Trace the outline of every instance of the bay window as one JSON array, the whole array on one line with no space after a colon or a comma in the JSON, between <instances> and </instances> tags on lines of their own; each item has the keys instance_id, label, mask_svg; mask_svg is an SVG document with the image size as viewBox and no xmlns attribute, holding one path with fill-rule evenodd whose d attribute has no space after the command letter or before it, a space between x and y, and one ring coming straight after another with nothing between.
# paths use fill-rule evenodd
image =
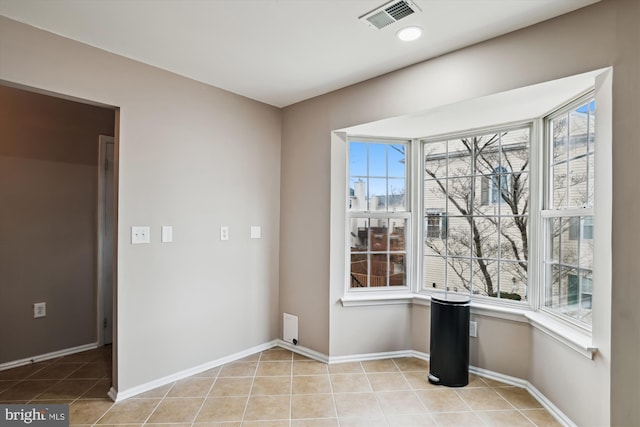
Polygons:
<instances>
[{"instance_id":1,"label":"bay window","mask_svg":"<svg viewBox=\"0 0 640 427\"><path fill-rule=\"evenodd\" d=\"M589 333L599 284L594 274L595 246L598 234L594 220L596 164L605 169L599 185L607 185L607 163L596 161L595 96L591 92L561 106L547 116L438 136L402 140L348 135L347 246L347 292L351 301L382 301L385 297L369 291L403 291L389 294L395 300L428 299L431 293L445 291L466 294L484 307L497 306L522 313L542 312Z\"/></svg>"}]
</instances>

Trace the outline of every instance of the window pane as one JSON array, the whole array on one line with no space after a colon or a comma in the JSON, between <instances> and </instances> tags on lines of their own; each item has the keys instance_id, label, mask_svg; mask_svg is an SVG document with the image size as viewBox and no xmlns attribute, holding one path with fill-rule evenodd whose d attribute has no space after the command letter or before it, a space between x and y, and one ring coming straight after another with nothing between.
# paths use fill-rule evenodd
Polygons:
<instances>
[{"instance_id":1,"label":"window pane","mask_svg":"<svg viewBox=\"0 0 640 427\"><path fill-rule=\"evenodd\" d=\"M502 293L501 297L517 301L526 301L528 297L527 290L527 276L528 266L526 262L512 262L502 261L500 264L501 273L500 278L500 289Z\"/></svg>"},{"instance_id":2,"label":"window pane","mask_svg":"<svg viewBox=\"0 0 640 427\"><path fill-rule=\"evenodd\" d=\"M425 209L438 209L444 211L447 205L446 196L446 180L424 180L424 204Z\"/></svg>"},{"instance_id":3,"label":"window pane","mask_svg":"<svg viewBox=\"0 0 640 427\"><path fill-rule=\"evenodd\" d=\"M467 258L462 258L448 257L447 276L448 290L454 292L469 293L471 278L471 261Z\"/></svg>"},{"instance_id":4,"label":"window pane","mask_svg":"<svg viewBox=\"0 0 640 427\"><path fill-rule=\"evenodd\" d=\"M387 251L388 247L388 220L384 219L375 218L371 218L370 221L369 235L370 249L373 252Z\"/></svg>"},{"instance_id":5,"label":"window pane","mask_svg":"<svg viewBox=\"0 0 640 427\"><path fill-rule=\"evenodd\" d=\"M406 145L389 145L388 156L388 176L391 177L402 178L406 178Z\"/></svg>"},{"instance_id":6,"label":"window pane","mask_svg":"<svg viewBox=\"0 0 640 427\"><path fill-rule=\"evenodd\" d=\"M472 159L471 154L471 149L472 143L466 139L460 140L449 141L448 146L448 177L465 176L472 176L471 163Z\"/></svg>"},{"instance_id":7,"label":"window pane","mask_svg":"<svg viewBox=\"0 0 640 427\"><path fill-rule=\"evenodd\" d=\"M401 254L390 254L390 261L389 284L391 286L406 286L406 256Z\"/></svg>"},{"instance_id":8,"label":"window pane","mask_svg":"<svg viewBox=\"0 0 640 427\"><path fill-rule=\"evenodd\" d=\"M368 219L364 218L352 218L350 222L350 230L351 252L362 252L368 250Z\"/></svg>"},{"instance_id":9,"label":"window pane","mask_svg":"<svg viewBox=\"0 0 640 427\"><path fill-rule=\"evenodd\" d=\"M389 220L390 226L390 230L389 241L391 251L406 251L406 235L405 235L407 227L406 219L393 218Z\"/></svg>"},{"instance_id":10,"label":"window pane","mask_svg":"<svg viewBox=\"0 0 640 427\"><path fill-rule=\"evenodd\" d=\"M561 245L562 227L562 223L561 218L554 218L550 220L551 243L550 251L546 256L552 261L559 262L560 256Z\"/></svg>"},{"instance_id":11,"label":"window pane","mask_svg":"<svg viewBox=\"0 0 640 427\"><path fill-rule=\"evenodd\" d=\"M389 179L388 183L389 187L388 206L388 210L394 212L406 211L405 197L406 185L406 181L403 177L403 179Z\"/></svg>"},{"instance_id":12,"label":"window pane","mask_svg":"<svg viewBox=\"0 0 640 427\"><path fill-rule=\"evenodd\" d=\"M567 156L568 123L568 117L564 115L552 121L550 130L552 147L552 164L554 165L566 162Z\"/></svg>"},{"instance_id":13,"label":"window pane","mask_svg":"<svg viewBox=\"0 0 640 427\"><path fill-rule=\"evenodd\" d=\"M358 176L363 177L367 176L367 144L354 142L349 143L349 168L350 176Z\"/></svg>"},{"instance_id":14,"label":"window pane","mask_svg":"<svg viewBox=\"0 0 640 427\"><path fill-rule=\"evenodd\" d=\"M552 168L551 179L553 180L552 193L552 207L556 209L565 208L568 206L567 199L567 192L568 188L567 179L567 161Z\"/></svg>"},{"instance_id":15,"label":"window pane","mask_svg":"<svg viewBox=\"0 0 640 427\"><path fill-rule=\"evenodd\" d=\"M470 214L472 204L472 185L473 179L470 177L462 177L458 178L453 178L446 180L440 180L447 185L447 192L446 196L448 200L448 204L447 211L452 215L463 215Z\"/></svg>"},{"instance_id":16,"label":"window pane","mask_svg":"<svg viewBox=\"0 0 640 427\"><path fill-rule=\"evenodd\" d=\"M481 258L498 258L498 244L499 240L498 229L498 221L496 217L477 217L473 219L472 230L472 237L474 242L473 251L473 256Z\"/></svg>"},{"instance_id":17,"label":"window pane","mask_svg":"<svg viewBox=\"0 0 640 427\"><path fill-rule=\"evenodd\" d=\"M515 217L503 217L500 223L501 251L500 258L504 260L526 260L528 257L528 217L520 216Z\"/></svg>"},{"instance_id":18,"label":"window pane","mask_svg":"<svg viewBox=\"0 0 640 427\"><path fill-rule=\"evenodd\" d=\"M387 202L386 198L387 190L387 180L384 178L369 178L369 210L373 212L378 211L387 211Z\"/></svg>"},{"instance_id":19,"label":"window pane","mask_svg":"<svg viewBox=\"0 0 640 427\"><path fill-rule=\"evenodd\" d=\"M496 297L499 289L499 279L498 262L495 260L483 258L477 258L473 260L473 274L474 290L478 290L479 295Z\"/></svg>"},{"instance_id":20,"label":"window pane","mask_svg":"<svg viewBox=\"0 0 640 427\"><path fill-rule=\"evenodd\" d=\"M442 178L447 176L447 144L445 140L444 142L427 143L424 148L425 154L425 161L424 165L425 171L425 178Z\"/></svg>"},{"instance_id":21,"label":"window pane","mask_svg":"<svg viewBox=\"0 0 640 427\"><path fill-rule=\"evenodd\" d=\"M445 279L446 263L443 257L425 256L423 263L425 288L430 289L437 289L444 290L445 284L446 283Z\"/></svg>"},{"instance_id":22,"label":"window pane","mask_svg":"<svg viewBox=\"0 0 640 427\"><path fill-rule=\"evenodd\" d=\"M578 266L578 252L580 244L580 239L562 239L562 243L560 249L560 262L565 265ZM573 217L569 219L563 219L563 223L571 224L574 219ZM567 226L571 229L571 225Z\"/></svg>"},{"instance_id":23,"label":"window pane","mask_svg":"<svg viewBox=\"0 0 640 427\"><path fill-rule=\"evenodd\" d=\"M388 280L389 269L388 254L373 254L371 257L371 274L369 278L370 287L374 287L387 286Z\"/></svg>"},{"instance_id":24,"label":"window pane","mask_svg":"<svg viewBox=\"0 0 640 427\"><path fill-rule=\"evenodd\" d=\"M448 253L452 256L470 257L471 255L472 248L471 227L469 217L450 216L448 219L448 232L447 239L449 244L448 249Z\"/></svg>"},{"instance_id":25,"label":"window pane","mask_svg":"<svg viewBox=\"0 0 640 427\"><path fill-rule=\"evenodd\" d=\"M351 254L350 279L350 287L357 288L368 287L368 256L365 254Z\"/></svg>"},{"instance_id":26,"label":"window pane","mask_svg":"<svg viewBox=\"0 0 640 427\"><path fill-rule=\"evenodd\" d=\"M350 178L349 195L349 210L352 211L363 212L368 210L367 199L367 187L368 183L366 178Z\"/></svg>"},{"instance_id":27,"label":"window pane","mask_svg":"<svg viewBox=\"0 0 640 427\"><path fill-rule=\"evenodd\" d=\"M372 144L367 144L369 149L369 155L368 172L369 176L383 177L387 176L387 144L380 144L370 143Z\"/></svg>"},{"instance_id":28,"label":"window pane","mask_svg":"<svg viewBox=\"0 0 640 427\"><path fill-rule=\"evenodd\" d=\"M588 158L584 155L580 157L572 159L569 163L569 204L571 206L586 206L588 198L587 185L588 187L587 164Z\"/></svg>"},{"instance_id":29,"label":"window pane","mask_svg":"<svg viewBox=\"0 0 640 427\"><path fill-rule=\"evenodd\" d=\"M473 144L474 148L475 164L475 174L479 174L486 175L493 174L496 168L500 167L500 143L501 133L492 133L492 134L470 138L468 138L470 144Z\"/></svg>"}]
</instances>

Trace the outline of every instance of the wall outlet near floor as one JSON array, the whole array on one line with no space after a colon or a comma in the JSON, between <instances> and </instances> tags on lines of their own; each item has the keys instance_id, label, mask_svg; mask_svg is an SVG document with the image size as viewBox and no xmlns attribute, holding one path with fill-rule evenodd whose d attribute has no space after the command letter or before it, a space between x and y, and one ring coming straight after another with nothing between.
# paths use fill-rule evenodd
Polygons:
<instances>
[{"instance_id":1,"label":"wall outlet near floor","mask_svg":"<svg viewBox=\"0 0 640 427\"><path fill-rule=\"evenodd\" d=\"M469 333L470 337L477 337L477 322L473 321L470 321Z\"/></svg>"},{"instance_id":2,"label":"wall outlet near floor","mask_svg":"<svg viewBox=\"0 0 640 427\"><path fill-rule=\"evenodd\" d=\"M283 313L283 340L289 343L296 345L298 344L298 317L287 313Z\"/></svg>"},{"instance_id":3,"label":"wall outlet near floor","mask_svg":"<svg viewBox=\"0 0 640 427\"><path fill-rule=\"evenodd\" d=\"M46 317L46 302L42 302L40 303L36 303L33 305L34 313L34 318L39 318Z\"/></svg>"}]
</instances>

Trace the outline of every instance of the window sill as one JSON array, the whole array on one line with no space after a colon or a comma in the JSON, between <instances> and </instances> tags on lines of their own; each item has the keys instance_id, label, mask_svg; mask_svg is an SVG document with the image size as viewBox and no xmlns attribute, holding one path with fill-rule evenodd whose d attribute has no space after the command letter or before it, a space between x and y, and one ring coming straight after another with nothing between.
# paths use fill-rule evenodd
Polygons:
<instances>
[{"instance_id":1,"label":"window sill","mask_svg":"<svg viewBox=\"0 0 640 427\"><path fill-rule=\"evenodd\" d=\"M344 296L341 300L343 307L364 306L386 305L399 304L412 304L415 294L404 290L395 292L391 291L379 292L365 292L351 293Z\"/></svg>"},{"instance_id":2,"label":"window sill","mask_svg":"<svg viewBox=\"0 0 640 427\"><path fill-rule=\"evenodd\" d=\"M528 323L532 326L589 359L593 359L593 355L597 352L597 347L593 345L591 335L587 332L570 326L559 320L555 319L549 315L523 308L485 304L471 301L471 313L473 314L519 322ZM395 293L363 292L356 295L350 294L342 298L341 302L344 307L391 305L402 304L413 304L430 306L432 298L428 295L418 294L403 291Z\"/></svg>"},{"instance_id":3,"label":"window sill","mask_svg":"<svg viewBox=\"0 0 640 427\"><path fill-rule=\"evenodd\" d=\"M589 359L593 359L593 355L597 352L597 347L593 345L592 338L590 334L569 326L562 322L551 317L543 313L530 311L526 313L526 316L532 326L544 333L552 337L581 354Z\"/></svg>"}]
</instances>

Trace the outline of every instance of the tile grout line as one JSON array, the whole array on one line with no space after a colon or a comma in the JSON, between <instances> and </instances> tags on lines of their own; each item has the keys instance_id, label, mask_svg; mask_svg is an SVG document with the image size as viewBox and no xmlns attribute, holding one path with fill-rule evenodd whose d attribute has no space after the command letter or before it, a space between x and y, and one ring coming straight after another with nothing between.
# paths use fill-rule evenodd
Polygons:
<instances>
[{"instance_id":1,"label":"tile grout line","mask_svg":"<svg viewBox=\"0 0 640 427\"><path fill-rule=\"evenodd\" d=\"M241 415L240 424L244 424L245 418L249 404L249 403L255 382L255 381L260 363L262 359L263 352L260 352L258 356L258 360L257 360L255 369L252 377L251 384L247 398L247 400L245 403L242 416Z\"/></svg>"},{"instance_id":2,"label":"tile grout line","mask_svg":"<svg viewBox=\"0 0 640 427\"><path fill-rule=\"evenodd\" d=\"M291 358L290 381L289 399L290 403L289 408L289 418L288 423L289 427L292 427L293 419L292 420L293 414L293 389L294 375L294 371L295 357L293 352L292 351Z\"/></svg>"},{"instance_id":3,"label":"tile grout line","mask_svg":"<svg viewBox=\"0 0 640 427\"><path fill-rule=\"evenodd\" d=\"M329 365L327 365L327 373L326 373L329 384L330 391L332 398L334 409L335 416L338 426L339 427L341 426L340 418L338 414L337 405L337 401L331 379L331 373L329 367Z\"/></svg>"},{"instance_id":4,"label":"tile grout line","mask_svg":"<svg viewBox=\"0 0 640 427\"><path fill-rule=\"evenodd\" d=\"M213 380L199 408L196 412L190 424L191 424L192 427L196 422L200 413L213 389L219 378L219 375L222 369L223 368L219 367ZM170 391L175 386L175 382L174 384L167 392L167 396Z\"/></svg>"}]
</instances>

